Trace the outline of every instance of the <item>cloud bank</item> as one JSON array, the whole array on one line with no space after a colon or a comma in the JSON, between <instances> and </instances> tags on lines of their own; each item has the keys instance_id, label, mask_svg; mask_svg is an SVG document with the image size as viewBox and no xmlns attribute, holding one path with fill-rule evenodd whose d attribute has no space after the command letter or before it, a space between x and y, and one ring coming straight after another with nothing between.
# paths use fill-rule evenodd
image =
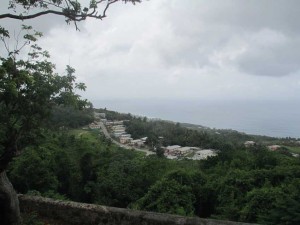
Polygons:
<instances>
[{"instance_id":1,"label":"cloud bank","mask_svg":"<svg viewBox=\"0 0 300 225\"><path fill-rule=\"evenodd\" d=\"M183 1L179 0L150 0L134 6L127 4L116 4L110 8L107 19L100 21L89 20L81 24L81 32L76 32L74 27L68 26L62 21L39 19L35 21L36 25L47 31L40 44L51 53L53 60L57 65L58 71L63 71L64 66L69 63L76 68L79 79L87 84L88 90L85 96L91 100L112 98L116 99L141 98L189 99L193 98L226 99L236 98L241 99L280 99L299 98L300 88L300 80L299 76L300 66L300 53L299 49L300 33L298 22L300 18L300 2L296 0L279 0L275 1L267 0L240 1L236 0L222 1L214 0L210 1L198 0Z\"/></svg>"}]
</instances>

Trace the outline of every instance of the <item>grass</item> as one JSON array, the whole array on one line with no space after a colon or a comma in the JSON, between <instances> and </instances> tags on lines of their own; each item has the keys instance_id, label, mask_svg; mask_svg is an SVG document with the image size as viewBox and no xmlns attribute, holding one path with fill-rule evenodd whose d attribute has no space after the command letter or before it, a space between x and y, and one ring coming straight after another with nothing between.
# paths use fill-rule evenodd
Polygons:
<instances>
[{"instance_id":1,"label":"grass","mask_svg":"<svg viewBox=\"0 0 300 225\"><path fill-rule=\"evenodd\" d=\"M81 138L86 139L92 142L98 142L99 140L99 131L97 130L88 130L78 129L74 129L69 131L71 135L75 135L76 138Z\"/></svg>"},{"instance_id":2,"label":"grass","mask_svg":"<svg viewBox=\"0 0 300 225\"><path fill-rule=\"evenodd\" d=\"M300 154L300 146L292 146L294 147L288 146L282 146L286 148L290 151L290 152Z\"/></svg>"}]
</instances>

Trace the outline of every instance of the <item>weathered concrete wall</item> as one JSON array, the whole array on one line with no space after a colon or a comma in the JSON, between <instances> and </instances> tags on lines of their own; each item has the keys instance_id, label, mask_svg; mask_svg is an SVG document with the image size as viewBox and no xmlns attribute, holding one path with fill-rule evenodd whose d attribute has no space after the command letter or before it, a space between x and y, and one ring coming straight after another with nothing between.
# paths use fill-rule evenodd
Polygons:
<instances>
[{"instance_id":1,"label":"weathered concrete wall","mask_svg":"<svg viewBox=\"0 0 300 225\"><path fill-rule=\"evenodd\" d=\"M86 204L68 201L60 201L47 198L32 196L20 195L19 198L21 211L26 213L35 212L42 217L57 220L72 225L246 225L246 223L240 223L225 221L210 220L193 217L185 217L173 215L141 211L110 207L90 204Z\"/></svg>"}]
</instances>

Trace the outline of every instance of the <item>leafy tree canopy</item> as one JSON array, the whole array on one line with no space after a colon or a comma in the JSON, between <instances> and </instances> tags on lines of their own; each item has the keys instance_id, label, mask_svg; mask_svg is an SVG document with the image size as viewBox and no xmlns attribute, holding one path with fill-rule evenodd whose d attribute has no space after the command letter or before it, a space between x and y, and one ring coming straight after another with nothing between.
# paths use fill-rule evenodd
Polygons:
<instances>
[{"instance_id":1,"label":"leafy tree canopy","mask_svg":"<svg viewBox=\"0 0 300 225\"><path fill-rule=\"evenodd\" d=\"M82 100L79 95L74 92L77 89L85 90L85 85L81 83L76 83L74 74L75 70L69 66L67 66L65 75L61 76L54 72L55 67L49 60L49 53L43 50L34 42L43 34L33 31L30 26L23 26L23 30L27 33L24 35L25 45L29 45L31 50L28 54L28 59L15 60L19 50L15 50L9 53L8 58L0 57L0 115L1 113L0 124L1 129L0 138L0 148L1 152L0 161L0 171L6 170L8 164L15 155L27 145L35 140L50 114L52 108L56 105L71 105L79 108L83 108L87 105L87 100ZM1 39L3 40L9 36L3 29Z\"/></svg>"}]
</instances>

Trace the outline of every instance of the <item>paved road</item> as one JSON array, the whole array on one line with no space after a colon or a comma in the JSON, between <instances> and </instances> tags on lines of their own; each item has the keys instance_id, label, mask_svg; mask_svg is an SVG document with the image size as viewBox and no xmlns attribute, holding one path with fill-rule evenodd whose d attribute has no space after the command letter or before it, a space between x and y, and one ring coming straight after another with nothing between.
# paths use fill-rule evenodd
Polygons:
<instances>
[{"instance_id":1,"label":"paved road","mask_svg":"<svg viewBox=\"0 0 300 225\"><path fill-rule=\"evenodd\" d=\"M109 139L115 144L123 148L133 150L131 149L138 151L146 153L147 157L149 155L156 154L153 152L148 150L142 149L141 149L134 147L122 144L118 142L111 137L104 124L102 123L104 122L99 122L99 124L103 133L107 139Z\"/></svg>"}]
</instances>

